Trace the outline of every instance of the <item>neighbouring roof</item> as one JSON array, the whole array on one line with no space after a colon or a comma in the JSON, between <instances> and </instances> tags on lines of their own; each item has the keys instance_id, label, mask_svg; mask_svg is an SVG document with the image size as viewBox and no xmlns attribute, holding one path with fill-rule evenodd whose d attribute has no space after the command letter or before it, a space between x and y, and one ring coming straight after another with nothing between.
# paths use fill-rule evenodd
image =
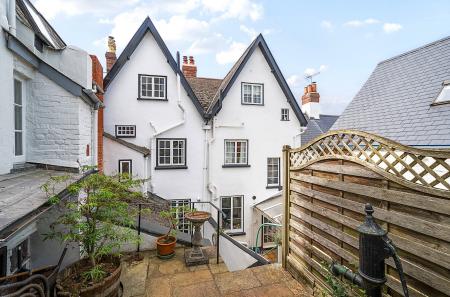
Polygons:
<instances>
[{"instance_id":1,"label":"neighbouring roof","mask_svg":"<svg viewBox=\"0 0 450 297\"><path fill-rule=\"evenodd\" d=\"M188 77L186 78L195 94L200 102L204 110L207 111L214 97L222 82L222 79L209 78L195 77Z\"/></svg>"},{"instance_id":2,"label":"neighbouring roof","mask_svg":"<svg viewBox=\"0 0 450 297\"><path fill-rule=\"evenodd\" d=\"M16 0L16 10L17 14L20 19L26 26L30 27L41 40L49 47L56 50L60 50L65 48L66 44L53 28L42 15L33 5L29 0Z\"/></svg>"},{"instance_id":3,"label":"neighbouring roof","mask_svg":"<svg viewBox=\"0 0 450 297\"><path fill-rule=\"evenodd\" d=\"M320 119L310 118L308 119L308 123L306 127L306 131L302 134L301 135L302 145L303 145L309 142L320 135L327 132L339 117L340 116L334 115L320 115Z\"/></svg>"},{"instance_id":4,"label":"neighbouring roof","mask_svg":"<svg viewBox=\"0 0 450 297\"><path fill-rule=\"evenodd\" d=\"M103 136L118 143L127 147L131 149L144 155L144 157L150 155L150 149L147 148L142 146L139 146L124 140L120 138L118 138L106 132L103 132Z\"/></svg>"},{"instance_id":5,"label":"neighbouring roof","mask_svg":"<svg viewBox=\"0 0 450 297\"><path fill-rule=\"evenodd\" d=\"M30 64L40 73L44 75L58 85L73 95L79 97L87 103L97 109L104 105L93 92L92 90L83 87L56 69L34 53L16 37L6 32L7 47L15 54L23 59Z\"/></svg>"},{"instance_id":6,"label":"neighbouring roof","mask_svg":"<svg viewBox=\"0 0 450 297\"><path fill-rule=\"evenodd\" d=\"M178 64L175 60L149 17L147 17L133 36L114 64L110 71L107 74L104 79L104 89L106 90L125 64L131 57L133 53L144 37L147 32L150 32L160 48L174 72L180 76L180 81L194 105L202 116L204 116L204 112L203 108L181 70Z\"/></svg>"},{"instance_id":7,"label":"neighbouring roof","mask_svg":"<svg viewBox=\"0 0 450 297\"><path fill-rule=\"evenodd\" d=\"M278 191L278 192L271 196L253 205L254 208L259 211L263 215L270 220L275 223L282 224L283 222L283 213L284 209L283 202L282 191Z\"/></svg>"},{"instance_id":8,"label":"neighbouring roof","mask_svg":"<svg viewBox=\"0 0 450 297\"><path fill-rule=\"evenodd\" d=\"M225 97L242 70L253 53L258 47L261 50L275 77L295 114L302 126L307 126L307 120L300 108L297 101L291 91L272 54L262 35L260 33L244 52L224 78L212 99L210 98L211 103L208 109L208 114L213 116L219 112L222 106L222 102Z\"/></svg>"},{"instance_id":9,"label":"neighbouring roof","mask_svg":"<svg viewBox=\"0 0 450 297\"><path fill-rule=\"evenodd\" d=\"M46 194L40 187L49 180L51 176L59 176L66 175L70 176L68 183L75 182L84 176L78 173L71 173L62 171L39 169L32 169L22 172L10 174L0 175L0 240L5 240L19 230L35 220L35 218L47 210L52 206L46 204L48 198ZM64 192L66 185L64 182L55 186L55 190L61 197L68 193Z\"/></svg>"},{"instance_id":10,"label":"neighbouring roof","mask_svg":"<svg viewBox=\"0 0 450 297\"><path fill-rule=\"evenodd\" d=\"M333 126L332 129L356 129L374 133L399 142L406 145L417 146L427 146L450 147L450 104L432 105L442 88L443 82L450 79L450 36L383 61L379 63L369 78Z\"/></svg>"}]
</instances>

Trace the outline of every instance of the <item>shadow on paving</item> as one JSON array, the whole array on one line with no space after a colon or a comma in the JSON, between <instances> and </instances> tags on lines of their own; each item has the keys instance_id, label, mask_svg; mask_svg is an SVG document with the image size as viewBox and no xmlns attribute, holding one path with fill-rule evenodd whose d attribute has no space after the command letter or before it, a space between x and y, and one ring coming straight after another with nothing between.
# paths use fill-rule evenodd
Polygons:
<instances>
[{"instance_id":1,"label":"shadow on paving","mask_svg":"<svg viewBox=\"0 0 450 297\"><path fill-rule=\"evenodd\" d=\"M275 296L279 297L302 296L312 296L311 291L293 278L278 265L266 265L234 272L229 272L223 261L217 265L212 252L210 255L210 264L191 267L186 267L184 261L184 248L177 248L175 257L169 260L160 260L156 255L156 251L143 251L144 259L138 262L129 262L125 260L123 264L122 281L124 288L124 297L226 297L238 296L253 297Z\"/></svg>"}]
</instances>

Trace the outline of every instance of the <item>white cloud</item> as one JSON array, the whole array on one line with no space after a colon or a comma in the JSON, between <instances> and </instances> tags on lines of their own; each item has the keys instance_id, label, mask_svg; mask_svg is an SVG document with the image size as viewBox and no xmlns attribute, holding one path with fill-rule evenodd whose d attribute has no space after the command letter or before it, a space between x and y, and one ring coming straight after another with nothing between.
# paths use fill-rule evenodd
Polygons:
<instances>
[{"instance_id":1,"label":"white cloud","mask_svg":"<svg viewBox=\"0 0 450 297\"><path fill-rule=\"evenodd\" d=\"M316 73L325 71L328 67L327 65L320 65L318 69L314 68L307 68L304 70L304 74L307 75L311 75L316 74Z\"/></svg>"},{"instance_id":2,"label":"white cloud","mask_svg":"<svg viewBox=\"0 0 450 297\"><path fill-rule=\"evenodd\" d=\"M209 28L208 22L195 19L180 15L181 16L172 16L168 21L164 20L156 20L155 25L162 36L164 36L164 40L169 41L191 41L196 39L200 36L208 32Z\"/></svg>"},{"instance_id":3,"label":"white cloud","mask_svg":"<svg viewBox=\"0 0 450 297\"><path fill-rule=\"evenodd\" d=\"M304 75L302 75L294 74L287 78L287 82L291 89L297 89L307 84L306 76L316 74L316 73L325 71L329 68L327 67L329 66L321 64L317 69L315 68L306 68L304 71Z\"/></svg>"},{"instance_id":4,"label":"white cloud","mask_svg":"<svg viewBox=\"0 0 450 297\"><path fill-rule=\"evenodd\" d=\"M234 41L229 45L228 49L221 51L216 54L216 59L217 63L222 65L236 62L239 57L243 54L248 45L238 42Z\"/></svg>"},{"instance_id":5,"label":"white cloud","mask_svg":"<svg viewBox=\"0 0 450 297\"><path fill-rule=\"evenodd\" d=\"M226 45L231 43L233 39L226 39L222 34L218 33L214 33L208 36L202 37L194 41L188 49L187 52L191 55L199 55L211 53L220 51Z\"/></svg>"},{"instance_id":6,"label":"white cloud","mask_svg":"<svg viewBox=\"0 0 450 297\"><path fill-rule=\"evenodd\" d=\"M345 23L344 22L344 26L351 27L361 27L366 25L370 25L380 23L380 21L376 19L372 18L367 18L369 19L361 20L352 20Z\"/></svg>"},{"instance_id":7,"label":"white cloud","mask_svg":"<svg viewBox=\"0 0 450 297\"><path fill-rule=\"evenodd\" d=\"M72 16L86 14L104 15L109 13L113 13L124 9L138 3L140 0L97 0L93 1L89 0L37 0L33 3L39 11L43 14L45 18L50 19L54 18L57 14L63 14L68 16Z\"/></svg>"},{"instance_id":8,"label":"white cloud","mask_svg":"<svg viewBox=\"0 0 450 297\"><path fill-rule=\"evenodd\" d=\"M383 26L383 28L384 32L389 33L387 34L392 33L398 31L402 29L402 25L401 24L393 23L385 23Z\"/></svg>"},{"instance_id":9,"label":"white cloud","mask_svg":"<svg viewBox=\"0 0 450 297\"><path fill-rule=\"evenodd\" d=\"M303 82L305 77L294 74L287 78L287 82L290 87L291 88L293 89L299 87L302 81Z\"/></svg>"},{"instance_id":10,"label":"white cloud","mask_svg":"<svg viewBox=\"0 0 450 297\"><path fill-rule=\"evenodd\" d=\"M333 25L330 21L324 20L323 20L320 25L321 27L330 32L332 32L334 28L333 29Z\"/></svg>"},{"instance_id":11,"label":"white cloud","mask_svg":"<svg viewBox=\"0 0 450 297\"><path fill-rule=\"evenodd\" d=\"M274 30L272 29L265 29L261 32L259 32L253 28L250 28L244 25L240 25L240 30L249 36L251 40L255 39L259 33L261 33L265 35L267 35L271 34Z\"/></svg>"},{"instance_id":12,"label":"white cloud","mask_svg":"<svg viewBox=\"0 0 450 297\"><path fill-rule=\"evenodd\" d=\"M207 11L212 13L216 13L220 14L219 19L237 18L241 20L249 18L253 21L261 19L264 13L264 8L262 5L251 0L202 0L203 9Z\"/></svg>"}]
</instances>

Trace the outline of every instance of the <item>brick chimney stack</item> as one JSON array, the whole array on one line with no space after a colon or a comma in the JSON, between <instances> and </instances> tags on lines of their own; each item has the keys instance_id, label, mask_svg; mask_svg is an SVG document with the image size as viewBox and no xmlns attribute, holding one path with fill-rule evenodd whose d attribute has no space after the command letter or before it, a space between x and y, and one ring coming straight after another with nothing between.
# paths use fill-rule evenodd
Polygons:
<instances>
[{"instance_id":1,"label":"brick chimney stack","mask_svg":"<svg viewBox=\"0 0 450 297\"><path fill-rule=\"evenodd\" d=\"M197 77L197 67L195 64L195 62L193 56L189 56L189 60L187 56L183 56L183 59L182 70L185 77Z\"/></svg>"},{"instance_id":2,"label":"brick chimney stack","mask_svg":"<svg viewBox=\"0 0 450 297\"><path fill-rule=\"evenodd\" d=\"M313 118L318 119L320 118L320 95L317 91L317 86L316 82L313 82L307 86L305 86L304 91L304 93L302 97L302 108L303 112L305 112L309 118Z\"/></svg>"},{"instance_id":3,"label":"brick chimney stack","mask_svg":"<svg viewBox=\"0 0 450 297\"><path fill-rule=\"evenodd\" d=\"M90 55L92 62L92 76L93 84L95 84L96 94L99 99L103 102L103 68L98 58L94 55ZM97 158L98 168L101 173L103 170L103 130L104 132L103 123L103 113L104 111L102 107L98 111L98 127L97 133L98 131L97 140Z\"/></svg>"},{"instance_id":4,"label":"brick chimney stack","mask_svg":"<svg viewBox=\"0 0 450 297\"><path fill-rule=\"evenodd\" d=\"M106 71L109 72L115 63L117 59L116 54L116 45L115 40L113 36L109 36L108 39L108 50L105 54L106 62Z\"/></svg>"}]
</instances>

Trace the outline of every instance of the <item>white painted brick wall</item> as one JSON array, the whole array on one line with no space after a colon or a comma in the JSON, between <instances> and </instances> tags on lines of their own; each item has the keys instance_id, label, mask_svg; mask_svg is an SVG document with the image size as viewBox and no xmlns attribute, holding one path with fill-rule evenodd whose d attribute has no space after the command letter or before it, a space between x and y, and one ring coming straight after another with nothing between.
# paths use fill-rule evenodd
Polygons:
<instances>
[{"instance_id":1,"label":"white painted brick wall","mask_svg":"<svg viewBox=\"0 0 450 297\"><path fill-rule=\"evenodd\" d=\"M72 95L41 74L37 72L35 78L29 82L30 95L27 99L26 124L27 145L26 158L27 162L32 162L71 167L79 167L77 160L83 165L90 163L90 157L86 157L86 144L91 144L92 138L91 121L91 112L90 107L78 97Z\"/></svg>"}]
</instances>

